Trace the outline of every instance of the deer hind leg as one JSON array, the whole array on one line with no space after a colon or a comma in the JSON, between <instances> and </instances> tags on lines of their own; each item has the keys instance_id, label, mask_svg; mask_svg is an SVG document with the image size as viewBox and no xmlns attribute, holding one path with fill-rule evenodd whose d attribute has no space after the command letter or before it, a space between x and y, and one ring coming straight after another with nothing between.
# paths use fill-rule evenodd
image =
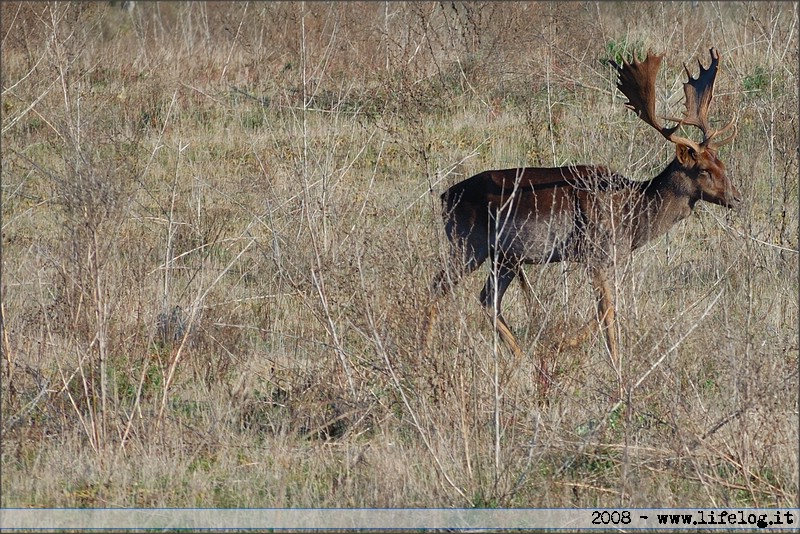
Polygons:
<instances>
[{"instance_id":1,"label":"deer hind leg","mask_svg":"<svg viewBox=\"0 0 800 534\"><path fill-rule=\"evenodd\" d=\"M496 274L492 273L488 278L481 294L481 302L484 308L489 314L490 319L502 340L514 355L516 363L520 361L524 356L522 349L513 333L502 315L501 304L504 294L515 276L520 276L523 288L526 292L529 304L532 304L533 296L531 288L527 281L522 279L524 275L520 267L510 265L506 262L498 264ZM538 378L541 394L545 396L552 382L552 376L547 370L547 363L542 352L538 365Z\"/></svg>"},{"instance_id":2,"label":"deer hind leg","mask_svg":"<svg viewBox=\"0 0 800 534\"><path fill-rule=\"evenodd\" d=\"M451 254L446 268L441 270L432 280L430 286L431 300L423 323L421 345L424 351L428 349L435 319L438 314L438 303L441 298L451 292L456 285L466 276L482 265L488 255L486 247L478 250L472 249L470 254L461 255L455 247L451 247Z\"/></svg>"},{"instance_id":3,"label":"deer hind leg","mask_svg":"<svg viewBox=\"0 0 800 534\"><path fill-rule=\"evenodd\" d=\"M521 348L510 328L502 316L501 307L502 298L517 273L517 269L504 262L499 262L497 266L496 273L491 272L481 293L480 299L483 307L488 312L495 328L503 341L509 348L517 359L523 358L523 353Z\"/></svg>"},{"instance_id":4,"label":"deer hind leg","mask_svg":"<svg viewBox=\"0 0 800 534\"><path fill-rule=\"evenodd\" d=\"M442 296L450 291L457 281L451 279L447 270L443 268L433 279L430 285L431 300L428 307L424 320L422 331L421 347L427 351L432 333L433 325L438 314L438 299Z\"/></svg>"},{"instance_id":5,"label":"deer hind leg","mask_svg":"<svg viewBox=\"0 0 800 534\"><path fill-rule=\"evenodd\" d=\"M521 265L516 269L516 275L519 281L522 288L527 308L532 310L534 303L534 297L533 290L527 277Z\"/></svg>"},{"instance_id":6,"label":"deer hind leg","mask_svg":"<svg viewBox=\"0 0 800 534\"><path fill-rule=\"evenodd\" d=\"M540 392L545 398L553 380L553 371L555 368L555 361L548 361L548 351L540 351L538 361L538 377L540 388ZM532 310L535 304L535 298L533 290L527 277L521 265L517 268L517 275L520 281L528 310Z\"/></svg>"}]
</instances>

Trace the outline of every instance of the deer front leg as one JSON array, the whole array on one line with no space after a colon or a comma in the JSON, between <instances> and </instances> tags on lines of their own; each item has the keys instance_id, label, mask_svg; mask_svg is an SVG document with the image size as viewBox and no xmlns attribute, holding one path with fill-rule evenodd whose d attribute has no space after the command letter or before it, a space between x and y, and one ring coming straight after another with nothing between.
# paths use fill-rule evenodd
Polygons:
<instances>
[{"instance_id":1,"label":"deer front leg","mask_svg":"<svg viewBox=\"0 0 800 534\"><path fill-rule=\"evenodd\" d=\"M607 275L603 271L597 270L594 276L594 284L597 292L598 304L598 319L605 330L607 343L611 355L615 360L618 353L618 346L616 334L616 328L614 327L615 317L615 307L613 293Z\"/></svg>"},{"instance_id":2,"label":"deer front leg","mask_svg":"<svg viewBox=\"0 0 800 534\"><path fill-rule=\"evenodd\" d=\"M613 366L618 378L618 386L620 399L623 395L621 365L615 320L615 308L614 295L608 279L608 275L606 271L599 269L594 270L593 282L597 292L598 304L598 320L606 333L606 340Z\"/></svg>"},{"instance_id":3,"label":"deer front leg","mask_svg":"<svg viewBox=\"0 0 800 534\"><path fill-rule=\"evenodd\" d=\"M565 332L560 341L553 343L553 349L555 352L559 352L565 348L574 349L583 344L596 327L598 318L595 314L576 332L568 337Z\"/></svg>"}]
</instances>

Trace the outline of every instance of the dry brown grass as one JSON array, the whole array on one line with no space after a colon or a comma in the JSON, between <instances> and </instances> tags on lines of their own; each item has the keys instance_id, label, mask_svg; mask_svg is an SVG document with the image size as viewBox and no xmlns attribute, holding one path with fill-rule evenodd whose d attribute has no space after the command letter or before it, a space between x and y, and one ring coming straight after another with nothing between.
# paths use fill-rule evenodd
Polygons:
<instances>
[{"instance_id":1,"label":"dry brown grass","mask_svg":"<svg viewBox=\"0 0 800 534\"><path fill-rule=\"evenodd\" d=\"M130 14L106 3L2 3L2 506L321 507L498 506L550 507L793 506L798 495L798 41L797 4L656 3L450 4L428 3L138 3ZM418 342L429 282L446 252L437 196L451 183L489 167L599 162L644 180L669 162L672 148L624 109L605 58L652 48L665 54L662 96L679 95L683 63L704 57L712 44L724 54L713 111L721 119L738 116L739 136L721 155L747 203L737 214L706 204L667 236L639 251L617 284L624 359L615 370L599 335L575 350L549 355L558 374L546 400L536 392L536 360L565 332L591 317L592 296L581 266L561 265L527 269L539 302L529 310L514 286L504 306L531 360L513 363L481 313L476 297L484 275L475 275L443 302L430 352ZM625 403L612 401L619 380L630 393Z\"/></svg>"}]
</instances>

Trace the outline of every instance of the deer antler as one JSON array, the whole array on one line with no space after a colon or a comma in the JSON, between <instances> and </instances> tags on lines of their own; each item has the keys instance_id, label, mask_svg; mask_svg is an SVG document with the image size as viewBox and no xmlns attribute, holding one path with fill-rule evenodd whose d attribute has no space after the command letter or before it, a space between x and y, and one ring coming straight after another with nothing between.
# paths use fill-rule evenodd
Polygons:
<instances>
[{"instance_id":1,"label":"deer antler","mask_svg":"<svg viewBox=\"0 0 800 534\"><path fill-rule=\"evenodd\" d=\"M708 68L703 68L702 63L698 60L700 71L697 78L693 78L689 72L688 68L684 63L684 68L689 79L684 85L686 112L686 117L682 124L690 124L699 128L703 133L704 137L702 145L710 145L711 140L717 135L726 131L734 125L735 118L720 130L711 130L707 117L710 104L713 97L713 88L720 57L719 52L714 48L710 48L711 62ZM717 146L727 143L735 137L736 131L734 127L734 133L728 138L720 142L713 143Z\"/></svg>"},{"instance_id":2,"label":"deer antler","mask_svg":"<svg viewBox=\"0 0 800 534\"><path fill-rule=\"evenodd\" d=\"M693 78L686 64L683 65L689 81L684 84L685 102L686 111L683 123L698 127L704 134L704 143L715 134L709 135L710 127L707 116L709 106L713 96L713 89L719 61L719 55L715 48L710 48L711 63L707 69L703 68L702 63L698 60L700 71L697 78Z\"/></svg>"},{"instance_id":3,"label":"deer antler","mask_svg":"<svg viewBox=\"0 0 800 534\"><path fill-rule=\"evenodd\" d=\"M684 85L686 111L683 119L667 119L677 122L676 126L669 128L664 127L655 115L655 80L663 56L654 55L649 51L643 63L635 60L631 63L625 62L620 66L613 61L609 61L618 72L619 81L617 86L629 100L625 105L632 110L644 121L660 132L665 138L674 143L688 146L698 151L701 145L707 147L715 136L733 126L734 120L721 130L715 131L711 130L708 120L708 109L713 96L713 88L720 56L716 49L710 48L711 63L706 70L699 61L700 72L697 78L693 78L689 72L688 67L684 65L689 80ZM675 135L678 128L684 124L698 127L703 133L703 141L699 144L687 138ZM731 140L736 135L735 131L732 136L716 145L721 145Z\"/></svg>"},{"instance_id":4,"label":"deer antler","mask_svg":"<svg viewBox=\"0 0 800 534\"><path fill-rule=\"evenodd\" d=\"M663 56L652 54L649 50L646 59L641 62L634 59L631 64L623 60L623 65L619 66L615 61L609 61L618 72L619 79L617 87L630 100L624 105L635 112L638 117L661 133L666 139L674 143L688 146L699 151L699 146L691 140L674 134L683 122L679 120L676 126L669 128L664 127L655 115L655 81Z\"/></svg>"}]
</instances>

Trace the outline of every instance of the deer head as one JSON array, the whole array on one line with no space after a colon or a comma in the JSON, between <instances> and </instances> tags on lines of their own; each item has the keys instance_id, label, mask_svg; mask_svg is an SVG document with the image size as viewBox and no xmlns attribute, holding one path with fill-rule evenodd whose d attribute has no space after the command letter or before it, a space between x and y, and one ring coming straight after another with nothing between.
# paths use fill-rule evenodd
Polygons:
<instances>
[{"instance_id":1,"label":"deer head","mask_svg":"<svg viewBox=\"0 0 800 534\"><path fill-rule=\"evenodd\" d=\"M689 80L684 83L685 107L684 117L680 119L665 119L678 123L671 127L664 127L655 114L655 80L663 57L649 52L644 61L623 62L622 66L610 61L618 73L619 79L617 86L629 100L625 105L636 113L638 117L661 133L668 140L676 145L676 160L682 170L691 180L691 184L699 189L700 199L728 207L735 207L741 200L741 195L727 177L724 164L717 158L717 148L733 140L736 134L734 119L720 130L712 130L708 118L708 112L713 94L713 88L720 57L716 49L710 48L711 62L707 69L698 61L700 72L696 79L692 77L688 67L684 65ZM675 134L682 125L698 127L704 137L700 143ZM729 137L720 141L715 140L718 135L733 127L734 131Z\"/></svg>"}]
</instances>

